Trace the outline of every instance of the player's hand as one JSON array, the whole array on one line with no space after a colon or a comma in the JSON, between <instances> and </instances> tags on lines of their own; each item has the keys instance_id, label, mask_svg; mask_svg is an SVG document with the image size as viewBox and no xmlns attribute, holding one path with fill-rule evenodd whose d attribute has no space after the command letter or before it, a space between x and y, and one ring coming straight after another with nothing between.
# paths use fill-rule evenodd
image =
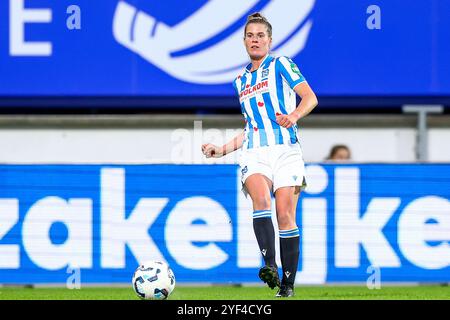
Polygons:
<instances>
[{"instance_id":1,"label":"player's hand","mask_svg":"<svg viewBox=\"0 0 450 320\"><path fill-rule=\"evenodd\" d=\"M207 143L209 144L203 144L202 147L202 153L208 158L214 157L215 158L219 158L223 156L223 150L222 148L212 144Z\"/></svg>"},{"instance_id":2,"label":"player's hand","mask_svg":"<svg viewBox=\"0 0 450 320\"><path fill-rule=\"evenodd\" d=\"M276 122L281 126L285 128L289 128L296 124L296 123L298 120L299 119L297 115L293 113L292 113L288 115L284 114L280 114L276 116Z\"/></svg>"}]
</instances>

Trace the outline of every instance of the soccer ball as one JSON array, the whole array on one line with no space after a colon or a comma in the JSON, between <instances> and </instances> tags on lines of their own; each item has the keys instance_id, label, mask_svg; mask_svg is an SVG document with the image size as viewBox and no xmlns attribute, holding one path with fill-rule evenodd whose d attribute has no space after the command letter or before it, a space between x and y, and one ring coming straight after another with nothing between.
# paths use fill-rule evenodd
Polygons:
<instances>
[{"instance_id":1,"label":"soccer ball","mask_svg":"<svg viewBox=\"0 0 450 320\"><path fill-rule=\"evenodd\" d=\"M159 261L148 261L139 266L134 273L132 280L132 285L135 292L139 298L147 300L162 300L167 299L174 289L175 285L175 277L173 272L167 263Z\"/></svg>"}]
</instances>

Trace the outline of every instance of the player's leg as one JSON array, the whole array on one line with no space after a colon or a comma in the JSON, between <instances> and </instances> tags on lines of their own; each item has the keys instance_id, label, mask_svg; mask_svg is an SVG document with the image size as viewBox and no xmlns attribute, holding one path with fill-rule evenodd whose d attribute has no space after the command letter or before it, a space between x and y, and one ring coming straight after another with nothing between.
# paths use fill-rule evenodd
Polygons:
<instances>
[{"instance_id":1,"label":"player's leg","mask_svg":"<svg viewBox=\"0 0 450 320\"><path fill-rule=\"evenodd\" d=\"M259 271L259 277L273 289L275 287L280 285L276 263L275 259L276 255L275 250L275 234L271 216L271 198L272 182L264 175L257 173L249 176L245 181L245 187L251 198L253 203L253 226L255 235L262 255L266 265Z\"/></svg>"},{"instance_id":2,"label":"player's leg","mask_svg":"<svg viewBox=\"0 0 450 320\"><path fill-rule=\"evenodd\" d=\"M276 211L279 230L280 246L280 255L283 273L280 290L276 296L283 297L293 296L295 278L298 265L299 253L299 230L296 223L296 213L298 200L300 196L301 189L305 187L305 168L301 149L298 143L293 145L284 145L278 147L279 152L273 154L272 165L275 168L273 182L276 205Z\"/></svg>"},{"instance_id":3,"label":"player's leg","mask_svg":"<svg viewBox=\"0 0 450 320\"><path fill-rule=\"evenodd\" d=\"M299 257L299 230L296 223L296 210L298 201L300 194L300 186L279 187L275 192L276 209L280 241L280 255L283 274L280 290L276 296L283 297L293 296L293 292Z\"/></svg>"}]
</instances>

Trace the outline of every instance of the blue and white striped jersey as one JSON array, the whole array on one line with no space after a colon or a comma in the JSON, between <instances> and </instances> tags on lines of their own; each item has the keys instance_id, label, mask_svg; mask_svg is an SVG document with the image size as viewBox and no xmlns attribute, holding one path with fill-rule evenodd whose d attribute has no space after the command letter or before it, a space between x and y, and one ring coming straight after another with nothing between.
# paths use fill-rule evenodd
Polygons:
<instances>
[{"instance_id":1,"label":"blue and white striped jersey","mask_svg":"<svg viewBox=\"0 0 450 320\"><path fill-rule=\"evenodd\" d=\"M290 58L282 56L275 58L268 55L261 64L258 70L250 72L251 62L233 82L234 87L239 97L242 112L246 120L245 135L245 139L243 145L243 149L248 149L279 144L294 143L298 142L297 133L297 124L288 129L280 126L276 123L276 116L280 114L288 114L295 110L296 106L296 94L293 89L301 82L306 81L296 65Z\"/></svg>"}]
</instances>

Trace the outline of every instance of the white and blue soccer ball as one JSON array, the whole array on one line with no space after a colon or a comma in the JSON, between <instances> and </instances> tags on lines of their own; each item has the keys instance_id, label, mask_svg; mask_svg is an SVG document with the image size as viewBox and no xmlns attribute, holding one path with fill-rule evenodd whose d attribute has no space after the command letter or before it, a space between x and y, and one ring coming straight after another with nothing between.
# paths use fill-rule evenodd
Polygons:
<instances>
[{"instance_id":1,"label":"white and blue soccer ball","mask_svg":"<svg viewBox=\"0 0 450 320\"><path fill-rule=\"evenodd\" d=\"M167 263L160 261L149 261L141 264L134 273L132 280L132 285L135 292L139 298L147 300L166 300L175 288L175 277L173 272Z\"/></svg>"}]
</instances>

